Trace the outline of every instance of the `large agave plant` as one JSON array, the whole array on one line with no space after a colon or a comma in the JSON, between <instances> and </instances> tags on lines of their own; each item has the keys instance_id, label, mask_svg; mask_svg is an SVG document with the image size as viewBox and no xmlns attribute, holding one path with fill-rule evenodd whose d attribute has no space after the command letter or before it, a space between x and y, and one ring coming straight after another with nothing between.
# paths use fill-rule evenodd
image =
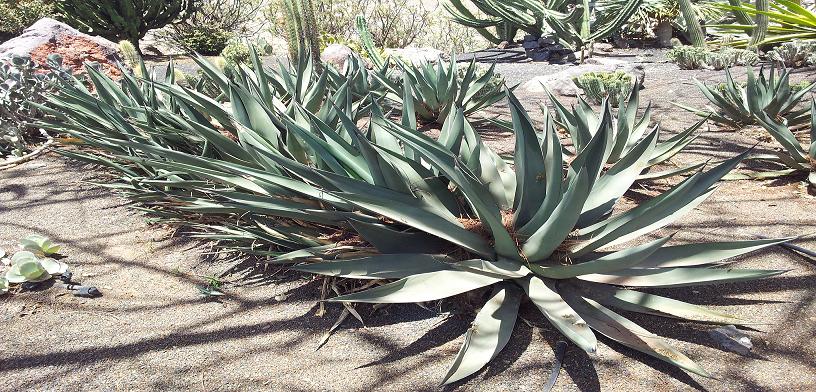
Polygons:
<instances>
[{"instance_id":1,"label":"large agave plant","mask_svg":"<svg viewBox=\"0 0 816 392\"><path fill-rule=\"evenodd\" d=\"M437 141L414 130L409 119L402 125L388 120L373 102L367 127L360 129L347 111L353 100L346 84L329 94L316 114L295 100L286 108L274 94L270 105L255 80L248 88L236 81L226 81L231 98L229 110L203 95L165 82L140 83L128 76L118 85L97 71L89 70L95 93L79 85L67 88L51 99L55 118L40 125L72 136L94 149L62 153L117 169L125 180L117 185L164 220L183 223L202 230L202 236L226 242L231 249L269 257L269 263L295 264L293 268L337 279L363 280L369 288L330 299L349 307L354 302L407 303L433 301L476 290L488 290L491 295L476 317L444 382L451 383L473 374L494 358L510 340L521 302L528 298L565 337L587 352L597 351L596 333L696 374L708 376L707 372L658 336L620 314L620 310L708 323L745 324L747 320L637 289L717 284L770 277L782 271L720 268L727 259L781 242L777 240L700 243L669 245L672 235L647 240L644 236L672 223L704 201L716 188L716 183L744 157L739 155L706 171L699 171L663 193L627 211L614 212L617 203L655 154L658 133L650 132L612 166L606 166L614 141L607 132L597 132L566 166L552 121L540 138L526 112L510 91L506 92L516 138L515 171L482 142L460 108L451 109ZM606 111L599 121L610 126L612 118ZM406 90L416 88L408 78Z\"/></svg>"},{"instance_id":2,"label":"large agave plant","mask_svg":"<svg viewBox=\"0 0 816 392\"><path fill-rule=\"evenodd\" d=\"M503 83L497 82L498 76L494 71L495 65L480 71L475 61L470 63L462 76L454 55L448 63L440 59L436 63L408 64L398 61L402 76L399 80L391 80L385 72L372 74L385 88L391 101L401 104L410 96L418 120L424 123L443 122L454 108L461 107L466 115L470 115L494 104L503 98Z\"/></svg>"},{"instance_id":3,"label":"large agave plant","mask_svg":"<svg viewBox=\"0 0 816 392\"><path fill-rule=\"evenodd\" d=\"M676 105L701 116L708 117L712 122L736 128L746 125L756 124L758 114L763 113L771 118L781 118L790 125L802 124L808 121L809 107L797 108L803 98L816 85L812 84L799 90L795 90L791 88L789 77L790 70L780 70L778 76L772 66L767 77L764 72L764 68L760 68L758 78L752 68L747 67L747 80L744 86L735 81L729 69L726 69L726 81L724 85L708 86L696 80L695 82L705 97L709 100L713 107L708 107L708 111L701 110L678 104Z\"/></svg>"},{"instance_id":4,"label":"large agave plant","mask_svg":"<svg viewBox=\"0 0 816 392\"><path fill-rule=\"evenodd\" d=\"M628 96L619 100L617 112L613 112L608 102L604 101L600 112L596 112L584 99L579 97L577 106L569 109L548 91L549 97L555 109L555 121L557 126L566 130L571 140L572 148L563 150L569 156L574 156L579 152L585 150L598 132L607 133L608 144L607 163L613 165L619 162L638 146L645 136L660 132L657 124L650 132L651 112L651 102L638 117L640 81L636 81ZM696 139L699 129L707 120L702 119L691 127L664 141L657 141L640 179L655 179L667 177L698 169L703 165L692 165L656 172L648 173L653 166L665 163ZM549 109L542 104L541 109L549 120ZM612 121L603 121L606 117Z\"/></svg>"}]
</instances>

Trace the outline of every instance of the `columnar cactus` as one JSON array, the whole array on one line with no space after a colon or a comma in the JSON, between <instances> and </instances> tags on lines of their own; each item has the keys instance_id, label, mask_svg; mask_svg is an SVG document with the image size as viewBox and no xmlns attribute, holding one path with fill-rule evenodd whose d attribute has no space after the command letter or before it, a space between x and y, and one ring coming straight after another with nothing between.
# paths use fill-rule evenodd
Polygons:
<instances>
[{"instance_id":1,"label":"columnar cactus","mask_svg":"<svg viewBox=\"0 0 816 392\"><path fill-rule=\"evenodd\" d=\"M287 39L289 50L290 58L294 60L299 58L309 52L313 58L318 67L320 63L319 59L320 51L318 38L319 34L319 28L316 21L313 0L285 0L284 4Z\"/></svg>"},{"instance_id":2,"label":"columnar cactus","mask_svg":"<svg viewBox=\"0 0 816 392\"><path fill-rule=\"evenodd\" d=\"M93 1L77 0L64 0L56 2L57 7L66 22L82 31L109 39L113 41L127 40L133 44L137 51L141 54L138 42L149 30L161 28L170 23L182 20L195 9L195 0L97 0Z\"/></svg>"},{"instance_id":3,"label":"columnar cactus","mask_svg":"<svg viewBox=\"0 0 816 392\"><path fill-rule=\"evenodd\" d=\"M749 47L755 47L764 40L768 29L769 20L768 15L758 13L755 18L755 26L752 32ZM759 11L769 12L769 0L755 0L755 8Z\"/></svg>"},{"instance_id":4,"label":"columnar cactus","mask_svg":"<svg viewBox=\"0 0 816 392\"><path fill-rule=\"evenodd\" d=\"M694 47L705 47L705 37L702 28L692 5L691 0L678 0L678 4L682 15L686 24L688 38Z\"/></svg>"}]
</instances>

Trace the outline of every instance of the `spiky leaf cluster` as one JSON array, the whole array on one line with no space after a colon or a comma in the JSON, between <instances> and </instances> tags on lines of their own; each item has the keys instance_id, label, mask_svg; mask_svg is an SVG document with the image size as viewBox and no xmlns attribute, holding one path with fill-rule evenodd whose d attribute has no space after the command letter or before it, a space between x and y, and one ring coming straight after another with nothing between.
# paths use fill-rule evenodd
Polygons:
<instances>
[{"instance_id":1,"label":"spiky leaf cluster","mask_svg":"<svg viewBox=\"0 0 816 392\"><path fill-rule=\"evenodd\" d=\"M716 123L735 128L745 125L757 124L757 116L768 116L772 118L781 118L790 126L808 122L809 107L800 108L799 104L815 85L812 84L800 89L793 89L790 83L790 70L780 69L778 75L774 67L771 67L768 74L761 68L757 77L752 68L747 67L747 80L744 85L735 81L730 70L726 68L726 81L724 87L706 85L694 79L696 84L712 106L707 107L707 111L697 109L678 104L676 105L705 117Z\"/></svg>"},{"instance_id":2,"label":"spiky leaf cluster","mask_svg":"<svg viewBox=\"0 0 816 392\"><path fill-rule=\"evenodd\" d=\"M725 283L775 276L781 271L719 268L729 258L781 242L773 240L668 245L673 236L644 237L675 221L711 196L719 179L744 158L740 155L705 171L699 170L677 185L631 209L618 212L615 207L655 154L658 133L649 132L615 163L607 165L614 140L599 130L567 164L552 121L539 132L513 93L506 91L515 137L514 170L482 141L459 106L450 109L438 140L417 131L409 116L399 123L388 119L374 98L357 99L351 87L361 70L329 80L325 73L314 79L293 79L282 90L275 84L290 78L282 72L274 79L258 68L230 81L199 60L229 100L229 108L195 91L156 80L146 84L127 75L119 84L90 69L95 94L80 85L65 89L52 100L58 119L42 125L70 135L95 149L62 153L111 167L121 173L123 182L115 184L164 220L183 222L200 230L202 237L228 241L230 248L269 257L269 263L294 264L295 269L332 277L370 281L369 288L333 298L333 302L404 303L432 301L480 289L491 290L489 299L478 313L444 382L449 383L471 375L490 361L510 341L521 301L527 297L551 324L581 349L595 353L598 333L629 347L703 376L708 373L657 335L620 314L619 310L711 323L742 324L747 322L723 313L641 290ZM598 126L611 127L612 117L605 111ZM410 78L406 78L405 91L419 88ZM362 114L368 119L361 128L354 118ZM319 85L325 86L319 99L311 93Z\"/></svg>"}]
</instances>

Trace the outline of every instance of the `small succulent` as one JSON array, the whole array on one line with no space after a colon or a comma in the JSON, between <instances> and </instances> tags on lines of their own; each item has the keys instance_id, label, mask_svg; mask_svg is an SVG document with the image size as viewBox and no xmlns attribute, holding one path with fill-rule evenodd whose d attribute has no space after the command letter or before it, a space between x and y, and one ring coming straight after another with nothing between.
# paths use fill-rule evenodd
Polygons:
<instances>
[{"instance_id":1,"label":"small succulent","mask_svg":"<svg viewBox=\"0 0 816 392\"><path fill-rule=\"evenodd\" d=\"M705 47L685 46L677 46L666 52L666 57L671 61L677 64L682 69L711 69L718 70L737 65L756 65L759 61L759 57L752 51L727 47L713 51Z\"/></svg>"},{"instance_id":2,"label":"small succulent","mask_svg":"<svg viewBox=\"0 0 816 392\"><path fill-rule=\"evenodd\" d=\"M20 244L23 249L24 250L47 256L55 254L59 252L60 246L55 244L47 237L35 234L34 235L30 235L20 240Z\"/></svg>"},{"instance_id":3,"label":"small succulent","mask_svg":"<svg viewBox=\"0 0 816 392\"><path fill-rule=\"evenodd\" d=\"M434 63L413 64L396 60L402 75L402 79L392 80L383 72L371 74L386 88L389 99L403 105L409 95L412 99L412 103L417 119L423 123L442 123L454 107L463 107L465 115L471 115L503 99L503 78L495 73L495 64L487 69L478 67L474 60L465 68L460 66L453 55L448 62L441 59ZM404 90L402 86L410 86Z\"/></svg>"},{"instance_id":4,"label":"small succulent","mask_svg":"<svg viewBox=\"0 0 816 392\"><path fill-rule=\"evenodd\" d=\"M606 132L608 139L612 141L612 147L607 160L607 164L614 164L625 158L649 133L660 131L656 124L651 132L651 102L638 117L640 81L636 80L628 96L620 98L617 110L613 111L605 99L600 112L596 112L584 99L579 97L577 106L570 110L548 91L550 99L555 109L555 123L567 131L571 140L573 150L564 150L567 154L573 156L587 147L592 138L599 132ZM658 179L679 174L699 168L702 165L692 165L660 172L648 172L653 166L666 162L696 139L699 128L707 121L703 119L689 128L666 140L657 142L640 179ZM547 121L550 121L550 113L546 106L540 105Z\"/></svg>"},{"instance_id":5,"label":"small succulent","mask_svg":"<svg viewBox=\"0 0 816 392\"><path fill-rule=\"evenodd\" d=\"M782 147L782 151L775 151L769 154L755 156L751 159L770 162L787 167L781 170L768 170L747 174L747 177L764 179L784 176L796 173L807 173L810 185L816 188L816 117L812 116L816 108L816 100L812 99L810 105L810 126L809 143L804 145L798 140L793 132L786 124L762 112L756 115L758 122Z\"/></svg>"},{"instance_id":6,"label":"small succulent","mask_svg":"<svg viewBox=\"0 0 816 392\"><path fill-rule=\"evenodd\" d=\"M0 277L0 295L7 293L9 289L9 284L8 280L4 277Z\"/></svg>"},{"instance_id":7,"label":"small succulent","mask_svg":"<svg viewBox=\"0 0 816 392\"><path fill-rule=\"evenodd\" d=\"M767 57L771 60L787 67L799 67L813 65L816 61L816 41L811 40L807 41L798 40L794 40L789 42L784 42L767 52Z\"/></svg>"},{"instance_id":8,"label":"small succulent","mask_svg":"<svg viewBox=\"0 0 816 392\"><path fill-rule=\"evenodd\" d=\"M606 99L612 106L616 107L620 101L629 95L635 82L635 77L622 71L616 71L614 72L588 72L574 78L573 81L577 87L581 88L588 100L598 105Z\"/></svg>"},{"instance_id":9,"label":"small succulent","mask_svg":"<svg viewBox=\"0 0 816 392\"><path fill-rule=\"evenodd\" d=\"M19 251L14 254L11 259L11 267L6 273L5 278L7 282L15 284L29 282L40 282L51 278L52 275L58 275L68 270L66 264L50 258L41 258L29 251Z\"/></svg>"}]
</instances>

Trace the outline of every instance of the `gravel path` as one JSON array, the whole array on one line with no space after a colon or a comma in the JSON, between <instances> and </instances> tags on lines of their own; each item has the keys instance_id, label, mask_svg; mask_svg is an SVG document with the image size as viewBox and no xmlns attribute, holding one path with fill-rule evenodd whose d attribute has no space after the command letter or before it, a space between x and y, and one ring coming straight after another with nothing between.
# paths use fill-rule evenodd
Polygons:
<instances>
[{"instance_id":1,"label":"gravel path","mask_svg":"<svg viewBox=\"0 0 816 392\"><path fill-rule=\"evenodd\" d=\"M0 342L0 390L244 390L248 389L302 391L435 390L472 318L466 310L456 310L447 302L438 314L413 305L390 306L375 312L367 306L361 309L367 328L348 320L320 351L314 349L341 311L338 305L327 305L327 316L315 317L319 286L305 277L272 270L227 286L228 297L221 302L202 301L196 289L205 276L225 271L230 264L207 255L206 245L174 237L166 228L149 226L115 194L87 183L104 180L96 171L50 155L0 174L0 247L10 249L18 238L34 232L44 234L65 245L63 251L80 280L101 287L106 296L91 300L64 295L58 288L0 296L0 322L7 332ZM665 337L716 376L716 380L692 376L602 338L597 357L592 358L570 345L556 389L560 391L708 389L713 391L816 390L816 291L816 262L776 247L740 260L738 267L791 269L781 277L753 283L686 289L663 289L656 292L719 308L762 323L749 333L755 345L753 359L719 350L706 332L707 326L631 316L649 329ZM758 234L769 236L792 236L816 231L812 196L807 195L798 181L784 180L764 182L727 182L703 205L660 235L680 230L675 242L748 239ZM507 391L538 391L546 383L556 341L561 339L531 305L525 304L511 344L483 372L450 390ZM687 84L691 76L721 77L721 73L682 71L664 63L647 66L645 99L662 99L654 112L669 134L693 123L696 118L667 104L666 100L703 104L697 88ZM756 143L750 134L711 130L677 159L681 162L727 156ZM519 82L552 70L540 64L500 65L499 72ZM500 134L484 136L498 149L512 149L512 138ZM542 100L541 96L521 95L537 120L534 104ZM629 193L633 199L662 183ZM803 246L816 248L816 240L802 241Z\"/></svg>"}]
</instances>

